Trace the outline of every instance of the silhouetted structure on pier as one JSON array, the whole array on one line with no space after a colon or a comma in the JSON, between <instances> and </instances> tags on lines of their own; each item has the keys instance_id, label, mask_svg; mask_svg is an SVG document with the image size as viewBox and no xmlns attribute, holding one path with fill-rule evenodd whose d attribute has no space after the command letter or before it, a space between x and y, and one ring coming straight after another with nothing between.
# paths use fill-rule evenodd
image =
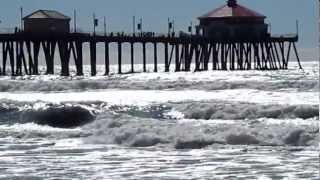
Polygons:
<instances>
[{"instance_id":1,"label":"silhouetted structure on pier","mask_svg":"<svg viewBox=\"0 0 320 180\"><path fill-rule=\"evenodd\" d=\"M174 61L175 71L196 71L209 70L209 63L212 64L211 70L270 70L287 69L292 48L301 67L295 43L298 41L298 35L291 35L271 36L267 31L267 26L264 22L265 16L259 14L240 5L234 0L229 0L227 4L199 18L201 23L198 27L203 33L194 35L184 34L179 36L165 35L135 34L128 36L121 34L107 34L101 35L82 33L69 33L69 18L55 11L48 11L40 10L24 18L25 22L25 31L19 32L12 34L0 34L0 42L2 45L2 65L0 72L2 75L6 75L7 64L7 60L9 60L12 75L22 75L23 71L27 74L39 74L38 66L39 62L39 53L41 45L45 55L46 69L47 74L54 74L54 54L58 47L61 63L61 75L65 76L69 76L69 68L70 58L73 57L77 71L77 75L83 75L83 48L85 43L89 44L91 72L93 76L97 74L96 66L97 60L97 43L103 43L105 50L105 73L107 76L110 72L110 43L117 43L118 65L118 73L122 73L123 44L130 43L130 53L131 73L135 71L134 67L135 61L135 44L142 44L142 60L143 72L147 71L147 65L146 44L153 44L153 56L154 72L158 72L158 50L161 43L164 48L164 64L166 73L170 70L170 66ZM42 25L46 33L36 33ZM194 70L190 67L194 62Z\"/></svg>"},{"instance_id":2,"label":"silhouetted structure on pier","mask_svg":"<svg viewBox=\"0 0 320 180\"><path fill-rule=\"evenodd\" d=\"M35 33L38 35L46 35L52 33L69 33L70 31L70 20L71 20L68 16L64 15L59 12L51 10L39 10L23 18L24 24L24 31L28 33Z\"/></svg>"},{"instance_id":3,"label":"silhouetted structure on pier","mask_svg":"<svg viewBox=\"0 0 320 180\"><path fill-rule=\"evenodd\" d=\"M236 0L229 0L227 4L219 8L215 9L200 17L199 16L200 23L200 27L203 31L203 35L209 37L216 39L231 39L254 40L264 39L269 36L268 31L268 25L264 21L266 17L263 15L247 8L237 4Z\"/></svg>"}]
</instances>

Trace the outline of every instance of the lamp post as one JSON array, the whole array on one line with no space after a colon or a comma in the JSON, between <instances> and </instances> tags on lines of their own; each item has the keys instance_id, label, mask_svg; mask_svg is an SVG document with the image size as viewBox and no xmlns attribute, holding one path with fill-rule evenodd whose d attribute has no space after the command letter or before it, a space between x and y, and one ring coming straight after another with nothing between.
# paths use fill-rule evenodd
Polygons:
<instances>
[{"instance_id":1,"label":"lamp post","mask_svg":"<svg viewBox=\"0 0 320 180\"><path fill-rule=\"evenodd\" d=\"M140 18L140 31L142 35L143 30L142 27L143 29L142 18Z\"/></svg>"},{"instance_id":2,"label":"lamp post","mask_svg":"<svg viewBox=\"0 0 320 180\"><path fill-rule=\"evenodd\" d=\"M191 36L193 32L193 24L191 20L190 25L188 28L188 32L190 33Z\"/></svg>"},{"instance_id":3,"label":"lamp post","mask_svg":"<svg viewBox=\"0 0 320 180\"><path fill-rule=\"evenodd\" d=\"M299 22L300 21L296 20L296 33L298 37L299 35Z\"/></svg>"},{"instance_id":4,"label":"lamp post","mask_svg":"<svg viewBox=\"0 0 320 180\"><path fill-rule=\"evenodd\" d=\"M168 20L168 35L171 36L174 32L175 31L174 28L174 20L171 20L169 17Z\"/></svg>"},{"instance_id":5,"label":"lamp post","mask_svg":"<svg viewBox=\"0 0 320 180\"><path fill-rule=\"evenodd\" d=\"M94 12L93 17L93 33L95 36L96 32L95 34L96 30L96 17Z\"/></svg>"},{"instance_id":6,"label":"lamp post","mask_svg":"<svg viewBox=\"0 0 320 180\"><path fill-rule=\"evenodd\" d=\"M77 19L77 14L75 8L74 10L74 33L77 33L77 20L76 17Z\"/></svg>"},{"instance_id":7,"label":"lamp post","mask_svg":"<svg viewBox=\"0 0 320 180\"><path fill-rule=\"evenodd\" d=\"M139 21L137 28L140 32L140 36L142 36L143 32L143 28L142 30L143 26L142 22L143 23L142 18L141 17L140 19L140 23Z\"/></svg>"},{"instance_id":8,"label":"lamp post","mask_svg":"<svg viewBox=\"0 0 320 180\"><path fill-rule=\"evenodd\" d=\"M136 18L137 17L133 16L133 36L135 36L136 30Z\"/></svg>"},{"instance_id":9,"label":"lamp post","mask_svg":"<svg viewBox=\"0 0 320 180\"><path fill-rule=\"evenodd\" d=\"M107 36L107 29L106 16L104 16L104 35Z\"/></svg>"},{"instance_id":10,"label":"lamp post","mask_svg":"<svg viewBox=\"0 0 320 180\"><path fill-rule=\"evenodd\" d=\"M23 7L20 7L20 30L23 31Z\"/></svg>"},{"instance_id":11,"label":"lamp post","mask_svg":"<svg viewBox=\"0 0 320 180\"><path fill-rule=\"evenodd\" d=\"M168 35L170 35L171 29L171 25L172 27L170 20L170 18L168 18Z\"/></svg>"},{"instance_id":12,"label":"lamp post","mask_svg":"<svg viewBox=\"0 0 320 180\"><path fill-rule=\"evenodd\" d=\"M95 36L96 34L96 28L98 25L98 19L96 17L95 12L93 15L93 32Z\"/></svg>"}]
</instances>

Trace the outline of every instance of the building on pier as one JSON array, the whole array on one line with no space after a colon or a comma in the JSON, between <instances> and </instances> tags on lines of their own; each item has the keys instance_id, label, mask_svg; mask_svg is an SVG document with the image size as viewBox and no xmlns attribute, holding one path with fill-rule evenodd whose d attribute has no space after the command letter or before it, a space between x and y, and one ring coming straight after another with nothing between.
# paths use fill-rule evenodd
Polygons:
<instances>
[{"instance_id":1,"label":"building on pier","mask_svg":"<svg viewBox=\"0 0 320 180\"><path fill-rule=\"evenodd\" d=\"M246 40L251 39L263 39L269 36L268 31L268 26L265 22L266 16L238 4L236 0L228 0L227 4L213 10L198 18L200 21L200 26L199 26L202 31L202 35L208 37L216 39L241 39L241 38Z\"/></svg>"},{"instance_id":2,"label":"building on pier","mask_svg":"<svg viewBox=\"0 0 320 180\"><path fill-rule=\"evenodd\" d=\"M42 34L55 33L69 33L70 31L70 17L67 16L57 11L51 10L38 10L27 16L23 18L24 24L24 31L30 33Z\"/></svg>"}]
</instances>

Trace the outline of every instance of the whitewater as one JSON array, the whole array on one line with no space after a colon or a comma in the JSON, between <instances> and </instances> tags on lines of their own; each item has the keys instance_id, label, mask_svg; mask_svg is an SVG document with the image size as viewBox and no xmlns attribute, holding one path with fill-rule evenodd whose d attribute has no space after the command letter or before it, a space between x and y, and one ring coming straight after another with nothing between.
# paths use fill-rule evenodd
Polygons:
<instances>
[{"instance_id":1,"label":"whitewater","mask_svg":"<svg viewBox=\"0 0 320 180\"><path fill-rule=\"evenodd\" d=\"M62 77L58 75L23 76L15 77L6 76L0 77L0 179L246 179L319 179L319 145L320 140L319 129L319 66L317 62L303 62L304 70L299 70L294 61L288 70L272 71L218 71L196 72L165 72L160 67L158 74L153 72L103 76L103 66L98 67L99 76L90 77L89 66L85 66L85 76ZM129 65L125 65L123 71L129 71ZM116 72L116 66L112 66L111 71ZM55 72L60 72L58 66Z\"/></svg>"}]
</instances>

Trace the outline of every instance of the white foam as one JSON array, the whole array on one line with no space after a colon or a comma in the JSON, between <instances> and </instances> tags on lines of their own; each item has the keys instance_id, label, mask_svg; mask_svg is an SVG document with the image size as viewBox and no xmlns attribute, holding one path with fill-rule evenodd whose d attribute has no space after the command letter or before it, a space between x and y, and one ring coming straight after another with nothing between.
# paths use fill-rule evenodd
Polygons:
<instances>
[{"instance_id":1,"label":"white foam","mask_svg":"<svg viewBox=\"0 0 320 180\"><path fill-rule=\"evenodd\" d=\"M25 124L4 125L0 125L0 130L2 131L19 132L29 131L40 132L68 132L72 131L77 132L75 131L80 131L80 128L70 129L55 128L53 127L40 125L33 123L27 123Z\"/></svg>"},{"instance_id":2,"label":"white foam","mask_svg":"<svg viewBox=\"0 0 320 180\"><path fill-rule=\"evenodd\" d=\"M288 104L292 105L299 104L310 104L314 105L319 104L318 97L318 93L310 92L302 92L290 93L278 92L262 91L247 89L238 89L238 90L204 91L196 90L174 91L168 91L140 90L136 91L132 90L110 90L86 92L55 93L0 93L0 99L8 99L18 101L29 101L27 102L41 101L58 103L63 102L99 101L103 101L111 104L126 105L147 105L153 103L178 102L191 100L196 101L221 100L230 101L235 101L264 104Z\"/></svg>"}]
</instances>

